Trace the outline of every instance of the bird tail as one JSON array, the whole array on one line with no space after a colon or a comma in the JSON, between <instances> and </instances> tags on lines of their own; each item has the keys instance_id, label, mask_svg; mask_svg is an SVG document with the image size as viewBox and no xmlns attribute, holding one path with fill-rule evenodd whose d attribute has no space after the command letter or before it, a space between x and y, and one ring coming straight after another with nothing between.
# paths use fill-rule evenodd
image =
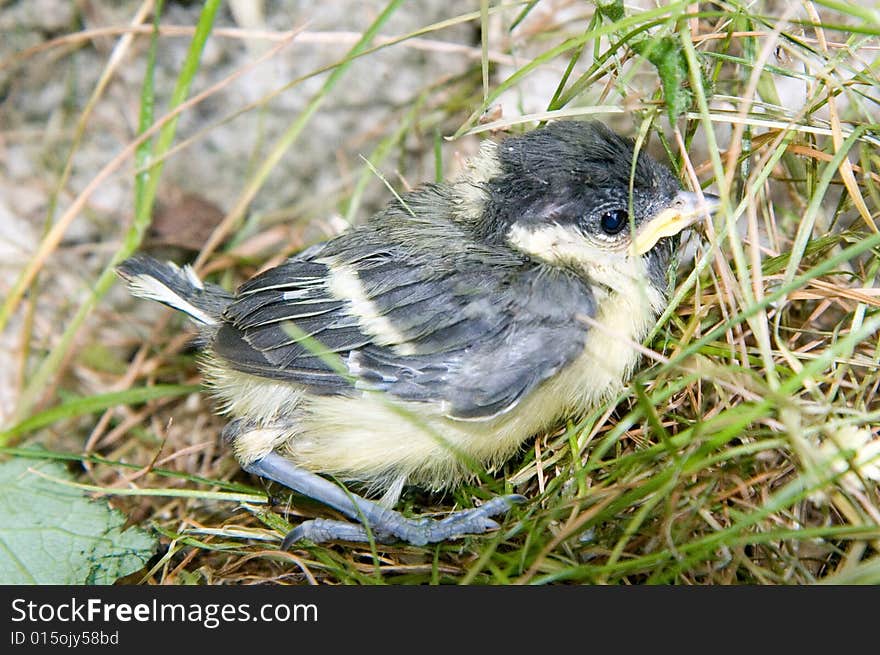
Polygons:
<instances>
[{"instance_id":1,"label":"bird tail","mask_svg":"<svg viewBox=\"0 0 880 655\"><path fill-rule=\"evenodd\" d=\"M134 296L157 301L185 313L196 322L209 326L218 323L226 306L231 302L233 296L217 285L203 283L189 265L182 268L171 262L162 262L145 255L136 255L120 263L116 271L127 282L129 290Z\"/></svg>"}]
</instances>

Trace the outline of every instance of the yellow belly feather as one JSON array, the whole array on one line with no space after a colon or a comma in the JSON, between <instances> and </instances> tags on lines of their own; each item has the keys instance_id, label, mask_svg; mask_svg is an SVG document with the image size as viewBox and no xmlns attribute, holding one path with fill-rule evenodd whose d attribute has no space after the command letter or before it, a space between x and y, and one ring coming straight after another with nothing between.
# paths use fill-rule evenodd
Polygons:
<instances>
[{"instance_id":1,"label":"yellow belly feather","mask_svg":"<svg viewBox=\"0 0 880 655\"><path fill-rule=\"evenodd\" d=\"M436 490L453 486L472 476L472 462L490 469L512 456L528 438L554 427L562 418L580 416L622 389L639 357L632 343L641 342L655 317L660 300L658 294L635 288L632 293L613 292L601 302L596 321L608 330L590 329L583 355L552 378L547 380L508 412L488 420L455 420L442 415L440 408L421 403L396 401L390 396L366 392L363 397L307 396L295 386L221 368L209 359L205 364L206 378L227 414L252 420L259 427L238 437L234 445L236 457L246 464L276 449L303 468L361 482L376 492L391 487L405 477L408 482Z\"/></svg>"}]
</instances>

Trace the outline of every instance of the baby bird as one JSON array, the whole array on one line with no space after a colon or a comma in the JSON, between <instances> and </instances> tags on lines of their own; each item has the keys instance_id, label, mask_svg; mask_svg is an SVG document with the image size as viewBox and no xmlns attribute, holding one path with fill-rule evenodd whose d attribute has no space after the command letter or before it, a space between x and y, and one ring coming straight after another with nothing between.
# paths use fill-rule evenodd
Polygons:
<instances>
[{"instance_id":1,"label":"baby bird","mask_svg":"<svg viewBox=\"0 0 880 655\"><path fill-rule=\"evenodd\" d=\"M286 537L285 548L298 539L428 543L498 528L494 518L523 497L506 495L441 519L407 518L392 509L406 483L442 491L472 477L479 467L495 467L515 453L529 437L553 428L561 419L580 417L624 387L639 358L632 344L643 339L667 301L667 270L675 253L678 233L718 205L715 197L682 191L673 174L642 151L633 166L634 145L597 122L558 122L497 143L487 142L457 177L445 184L429 184L399 198L365 222L250 279L233 292L201 281L192 270L138 255L118 267L134 295L155 300L182 311L199 324L205 377L223 412L232 417L223 434L244 469L329 505L357 523L319 519L304 522ZM355 495L319 474L358 484L369 494L385 493L380 503Z\"/></svg>"}]
</instances>

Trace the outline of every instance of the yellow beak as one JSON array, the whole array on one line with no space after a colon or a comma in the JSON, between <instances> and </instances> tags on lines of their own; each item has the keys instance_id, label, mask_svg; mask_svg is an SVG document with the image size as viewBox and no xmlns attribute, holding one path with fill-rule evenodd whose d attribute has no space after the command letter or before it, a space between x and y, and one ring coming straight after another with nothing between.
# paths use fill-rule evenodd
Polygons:
<instances>
[{"instance_id":1,"label":"yellow beak","mask_svg":"<svg viewBox=\"0 0 880 655\"><path fill-rule=\"evenodd\" d=\"M639 226L630 248L631 253L637 256L642 256L651 250L660 239L675 235L696 222L699 218L713 213L720 207L720 197L704 192L702 201L697 194L686 191L680 191L676 196L671 205L660 212L656 216Z\"/></svg>"}]
</instances>

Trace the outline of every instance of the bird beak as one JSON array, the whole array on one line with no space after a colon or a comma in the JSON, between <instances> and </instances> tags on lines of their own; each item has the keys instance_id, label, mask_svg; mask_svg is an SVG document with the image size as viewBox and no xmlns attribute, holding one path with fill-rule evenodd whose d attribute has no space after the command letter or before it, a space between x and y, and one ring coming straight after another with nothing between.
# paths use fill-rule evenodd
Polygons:
<instances>
[{"instance_id":1,"label":"bird beak","mask_svg":"<svg viewBox=\"0 0 880 655\"><path fill-rule=\"evenodd\" d=\"M694 193L686 191L680 191L676 196L671 205L643 224L638 228L630 248L632 254L642 256L651 250L660 239L675 235L696 222L700 217L713 214L720 206L720 198L714 194L704 193L701 197Z\"/></svg>"}]
</instances>

